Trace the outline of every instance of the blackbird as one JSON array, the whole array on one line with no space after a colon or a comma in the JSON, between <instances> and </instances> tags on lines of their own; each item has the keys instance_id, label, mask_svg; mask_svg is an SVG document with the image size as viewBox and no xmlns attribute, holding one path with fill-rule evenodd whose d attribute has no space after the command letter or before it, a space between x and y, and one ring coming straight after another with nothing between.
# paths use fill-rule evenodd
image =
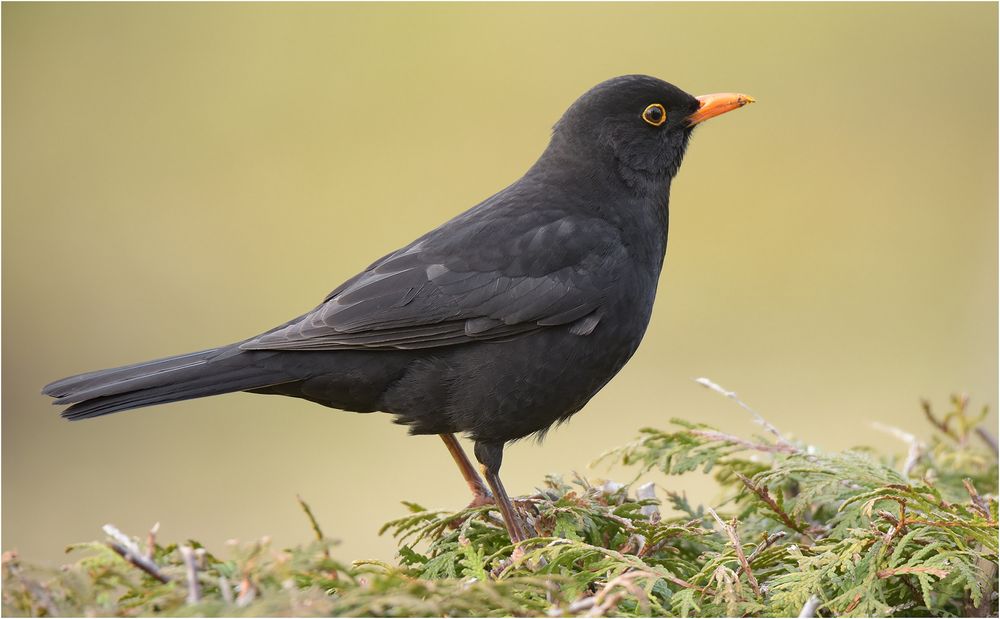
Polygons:
<instances>
[{"instance_id":1,"label":"blackbird","mask_svg":"<svg viewBox=\"0 0 1000 619\"><path fill-rule=\"evenodd\" d=\"M576 100L555 124L549 145L534 165L515 183L373 264L335 289L315 309L264 333L230 345L62 379L43 388L68 420L79 420L130 409L238 391L297 397L344 411L390 413L413 434L440 434L473 493L473 505L496 501L513 543L527 538L498 475L505 443L545 431L579 411L624 365L635 352L648 325L667 243L669 192L696 124L755 101L745 94L726 93L695 97L666 82L645 75L627 75L603 81ZM482 481L455 438L455 432L471 437L486 483Z\"/></svg>"}]
</instances>

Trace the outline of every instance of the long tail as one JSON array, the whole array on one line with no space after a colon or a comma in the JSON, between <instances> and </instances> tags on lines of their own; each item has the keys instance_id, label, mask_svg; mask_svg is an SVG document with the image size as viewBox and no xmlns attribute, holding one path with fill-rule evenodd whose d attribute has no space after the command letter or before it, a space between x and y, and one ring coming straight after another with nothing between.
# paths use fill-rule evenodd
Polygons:
<instances>
[{"instance_id":1,"label":"long tail","mask_svg":"<svg viewBox=\"0 0 1000 619\"><path fill-rule=\"evenodd\" d=\"M116 368L82 374L56 381L44 387L42 393L55 398L54 405L71 405L61 413L63 417L72 420L84 419L136 408L226 393L266 387L295 380L279 372L254 363L258 355L241 351L233 345Z\"/></svg>"}]
</instances>

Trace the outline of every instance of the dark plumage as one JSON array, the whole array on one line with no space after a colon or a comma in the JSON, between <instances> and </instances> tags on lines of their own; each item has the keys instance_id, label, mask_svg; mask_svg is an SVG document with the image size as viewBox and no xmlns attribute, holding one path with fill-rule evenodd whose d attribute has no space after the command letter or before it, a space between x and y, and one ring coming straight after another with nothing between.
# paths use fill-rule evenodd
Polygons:
<instances>
[{"instance_id":1,"label":"dark plumage","mask_svg":"<svg viewBox=\"0 0 1000 619\"><path fill-rule=\"evenodd\" d=\"M237 391L294 396L347 411L392 413L415 434L465 434L472 438L514 540L523 539L497 477L504 443L546 430L580 410L623 366L639 346L649 320L667 242L669 192L695 123L753 100L740 94L696 98L654 77L632 75L606 80L580 97L556 124L549 147L519 181L379 261L330 293L316 309L265 333L230 346L62 379L43 388L69 419L83 419L139 407ZM462 471L480 500L488 493L474 472ZM444 437L461 468L464 456L452 437Z\"/></svg>"}]
</instances>

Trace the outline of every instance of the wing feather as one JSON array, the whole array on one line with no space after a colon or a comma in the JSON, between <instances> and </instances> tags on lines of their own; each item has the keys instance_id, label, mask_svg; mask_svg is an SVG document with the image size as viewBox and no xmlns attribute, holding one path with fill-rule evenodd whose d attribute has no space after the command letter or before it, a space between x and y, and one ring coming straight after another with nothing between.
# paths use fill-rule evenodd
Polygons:
<instances>
[{"instance_id":1,"label":"wing feather","mask_svg":"<svg viewBox=\"0 0 1000 619\"><path fill-rule=\"evenodd\" d=\"M596 220L562 216L552 221L532 224L530 216L505 222L511 237L505 242L483 236L482 231L504 229L502 225L477 224L469 234L490 246L481 248L463 241L461 231L444 233L447 225L371 265L368 269L339 287L312 311L286 325L244 343L243 349L298 350L386 349L415 349L457 345L474 341L506 339L543 328L574 323L573 333L590 334L600 321L602 303L618 278L617 265L628 264L616 231Z\"/></svg>"}]
</instances>

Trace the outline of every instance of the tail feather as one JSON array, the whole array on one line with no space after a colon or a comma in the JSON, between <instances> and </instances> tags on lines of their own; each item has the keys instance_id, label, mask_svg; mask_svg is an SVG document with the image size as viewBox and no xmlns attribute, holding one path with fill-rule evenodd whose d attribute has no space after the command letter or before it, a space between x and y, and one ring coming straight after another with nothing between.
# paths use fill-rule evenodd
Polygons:
<instances>
[{"instance_id":1,"label":"tail feather","mask_svg":"<svg viewBox=\"0 0 1000 619\"><path fill-rule=\"evenodd\" d=\"M71 405L61 413L64 418L75 420L99 416L130 409L239 391L261 388L294 381L282 372L253 363L254 355L240 352L235 347L224 347L117 368L88 373L56 381L43 389L43 393L56 398L56 405Z\"/></svg>"},{"instance_id":2,"label":"tail feather","mask_svg":"<svg viewBox=\"0 0 1000 619\"><path fill-rule=\"evenodd\" d=\"M66 399L93 388L111 388L116 384L123 383L131 379L145 377L161 372L168 372L180 369L189 364L202 364L220 352L224 348L215 348L206 350L169 357L113 368L79 374L55 381L43 387L42 394L56 398L65 399L63 403L80 401L76 399Z\"/></svg>"}]
</instances>

